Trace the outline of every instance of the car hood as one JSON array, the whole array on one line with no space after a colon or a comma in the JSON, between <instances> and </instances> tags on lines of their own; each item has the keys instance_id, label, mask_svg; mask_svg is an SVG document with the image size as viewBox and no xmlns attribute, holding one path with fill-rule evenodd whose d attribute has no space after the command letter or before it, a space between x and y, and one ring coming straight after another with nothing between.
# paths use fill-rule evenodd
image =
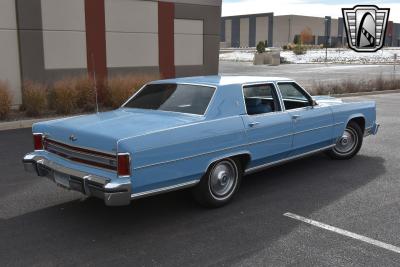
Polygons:
<instances>
[{"instance_id":1,"label":"car hood","mask_svg":"<svg viewBox=\"0 0 400 267\"><path fill-rule=\"evenodd\" d=\"M33 132L39 133L43 133L51 139L74 146L78 146L110 152L117 150L117 142L122 139L146 134L193 123L199 121L204 120L204 116L199 116L186 114L160 111L131 109L117 109L119 110L89 115L85 115L50 121L40 123L33 125Z\"/></svg>"},{"instance_id":2,"label":"car hood","mask_svg":"<svg viewBox=\"0 0 400 267\"><path fill-rule=\"evenodd\" d=\"M313 96L313 99L320 105L327 106L331 105L335 105L343 103L342 99L329 96Z\"/></svg>"}]
</instances>

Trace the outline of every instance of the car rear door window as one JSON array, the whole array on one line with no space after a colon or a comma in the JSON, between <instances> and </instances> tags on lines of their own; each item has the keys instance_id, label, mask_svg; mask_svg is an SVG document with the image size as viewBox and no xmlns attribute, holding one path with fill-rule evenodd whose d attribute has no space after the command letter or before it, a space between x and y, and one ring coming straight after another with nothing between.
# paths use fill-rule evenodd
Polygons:
<instances>
[{"instance_id":1,"label":"car rear door window","mask_svg":"<svg viewBox=\"0 0 400 267\"><path fill-rule=\"evenodd\" d=\"M279 100L274 86L271 82L271 84L267 84L247 85L243 87L243 91L246 108L248 115L253 115L269 113L282 110L281 109L279 104Z\"/></svg>"}]
</instances>

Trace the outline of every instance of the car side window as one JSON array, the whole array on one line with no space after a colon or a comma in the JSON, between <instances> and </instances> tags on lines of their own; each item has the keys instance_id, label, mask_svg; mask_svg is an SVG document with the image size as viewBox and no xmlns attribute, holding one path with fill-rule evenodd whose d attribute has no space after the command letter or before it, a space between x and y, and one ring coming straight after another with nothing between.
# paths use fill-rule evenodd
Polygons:
<instances>
[{"instance_id":1,"label":"car side window","mask_svg":"<svg viewBox=\"0 0 400 267\"><path fill-rule=\"evenodd\" d=\"M252 85L244 86L243 89L244 98L246 106L247 114L250 115L263 114L278 111L282 111L279 104L279 100L275 88L273 84L262 84L260 85Z\"/></svg>"},{"instance_id":2,"label":"car side window","mask_svg":"<svg viewBox=\"0 0 400 267\"><path fill-rule=\"evenodd\" d=\"M310 97L300 86L295 83L291 82L285 82L283 83L278 83L279 90L280 90L285 107L286 111L287 110L312 106L312 100Z\"/></svg>"}]
</instances>

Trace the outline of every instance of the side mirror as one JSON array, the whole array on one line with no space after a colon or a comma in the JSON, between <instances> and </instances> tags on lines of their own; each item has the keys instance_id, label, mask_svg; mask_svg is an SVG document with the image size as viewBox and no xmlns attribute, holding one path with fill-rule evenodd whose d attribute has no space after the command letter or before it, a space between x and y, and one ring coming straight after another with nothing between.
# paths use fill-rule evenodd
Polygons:
<instances>
[{"instance_id":1,"label":"side mirror","mask_svg":"<svg viewBox=\"0 0 400 267\"><path fill-rule=\"evenodd\" d=\"M311 104L313 107L318 105L317 101L313 99L312 98Z\"/></svg>"}]
</instances>

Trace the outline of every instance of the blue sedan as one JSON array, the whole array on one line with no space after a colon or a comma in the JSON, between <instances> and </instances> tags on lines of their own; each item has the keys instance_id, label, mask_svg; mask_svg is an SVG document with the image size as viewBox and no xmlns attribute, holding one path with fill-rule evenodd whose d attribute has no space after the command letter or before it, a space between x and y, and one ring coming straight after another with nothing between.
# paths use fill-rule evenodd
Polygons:
<instances>
[{"instance_id":1,"label":"blue sedan","mask_svg":"<svg viewBox=\"0 0 400 267\"><path fill-rule=\"evenodd\" d=\"M132 199L184 188L191 187L196 200L209 207L219 207L230 202L238 190L242 176L279 164L315 153L325 151L331 158L341 160L353 158L359 151L365 136L377 133L379 126L376 122L376 107L374 101L354 102L343 102L339 99L327 96L313 97L292 79L267 77L243 77L205 76L155 81L146 85L117 110L39 123L33 126L34 151L23 158L25 169L44 177L67 189L78 191L85 195L101 198L109 206L128 205Z\"/></svg>"}]
</instances>

